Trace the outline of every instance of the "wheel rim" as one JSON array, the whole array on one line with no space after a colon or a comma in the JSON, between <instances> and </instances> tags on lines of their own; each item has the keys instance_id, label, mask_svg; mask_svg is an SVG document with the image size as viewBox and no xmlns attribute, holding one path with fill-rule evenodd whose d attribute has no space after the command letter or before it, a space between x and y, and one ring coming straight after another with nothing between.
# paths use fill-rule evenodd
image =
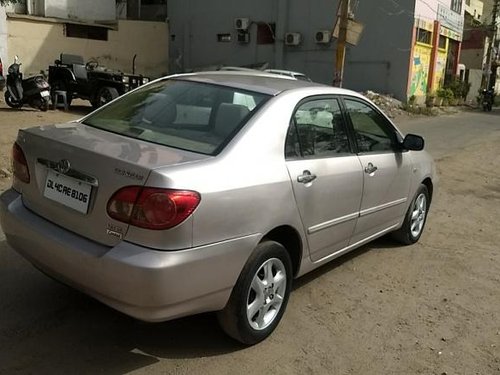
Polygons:
<instances>
[{"instance_id":1,"label":"wheel rim","mask_svg":"<svg viewBox=\"0 0 500 375\"><path fill-rule=\"evenodd\" d=\"M421 193L416 199L413 207L411 219L411 224L410 228L411 234L413 238L417 238L421 234L425 220L426 214L426 209L427 207L426 202L426 198L425 194Z\"/></svg>"},{"instance_id":2,"label":"wheel rim","mask_svg":"<svg viewBox=\"0 0 500 375\"><path fill-rule=\"evenodd\" d=\"M286 270L282 261L276 258L272 258L263 263L253 277L247 296L247 316L248 322L253 329L258 330L263 330L270 326L276 318L283 304L286 292L287 282Z\"/></svg>"}]
</instances>

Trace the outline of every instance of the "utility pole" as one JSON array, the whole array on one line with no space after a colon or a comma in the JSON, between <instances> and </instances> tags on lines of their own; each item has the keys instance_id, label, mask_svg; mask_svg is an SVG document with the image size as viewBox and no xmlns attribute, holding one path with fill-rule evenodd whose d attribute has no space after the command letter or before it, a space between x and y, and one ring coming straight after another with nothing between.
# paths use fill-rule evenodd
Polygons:
<instances>
[{"instance_id":1,"label":"utility pole","mask_svg":"<svg viewBox=\"0 0 500 375\"><path fill-rule=\"evenodd\" d=\"M490 27L491 33L490 42L488 47L486 64L487 68L485 78L485 89L489 89L492 85L493 87L496 77L492 77L492 61L494 57L493 54L494 46L496 41L497 27L497 18L499 10L500 4L500 0L494 0L492 12L492 18ZM493 80L493 85L491 84Z\"/></svg>"},{"instance_id":2,"label":"utility pole","mask_svg":"<svg viewBox=\"0 0 500 375\"><path fill-rule=\"evenodd\" d=\"M333 85L337 87L342 87L344 69L345 55L346 45L348 26L348 21L350 0L341 0L340 7L339 30L339 36L337 41L336 60L336 64Z\"/></svg>"}]
</instances>

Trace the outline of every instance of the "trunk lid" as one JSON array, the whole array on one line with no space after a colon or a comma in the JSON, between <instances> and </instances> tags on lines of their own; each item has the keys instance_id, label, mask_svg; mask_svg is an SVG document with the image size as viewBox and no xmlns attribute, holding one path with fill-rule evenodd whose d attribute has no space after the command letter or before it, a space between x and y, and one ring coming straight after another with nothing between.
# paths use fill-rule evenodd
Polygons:
<instances>
[{"instance_id":1,"label":"trunk lid","mask_svg":"<svg viewBox=\"0 0 500 375\"><path fill-rule=\"evenodd\" d=\"M20 188L25 206L39 215L58 225L104 245L113 246L120 242L128 230L128 225L110 218L107 213L107 204L112 195L123 186L143 186L152 170L162 167L194 162L208 158L209 156L166 147L116 134L75 122L64 124L38 127L19 131L17 142L23 150L27 160L31 179L29 184L18 183L15 187Z\"/></svg>"}]
</instances>

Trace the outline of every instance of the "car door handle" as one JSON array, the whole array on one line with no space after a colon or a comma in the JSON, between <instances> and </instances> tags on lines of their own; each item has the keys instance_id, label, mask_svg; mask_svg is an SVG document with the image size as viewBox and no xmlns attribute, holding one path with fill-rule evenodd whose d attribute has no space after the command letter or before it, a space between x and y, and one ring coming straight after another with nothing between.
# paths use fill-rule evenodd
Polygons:
<instances>
[{"instance_id":1,"label":"car door handle","mask_svg":"<svg viewBox=\"0 0 500 375\"><path fill-rule=\"evenodd\" d=\"M302 183L306 184L311 182L317 178L317 176L313 174L311 174L311 172L307 170L304 170L302 175L300 175L297 177L297 181L300 183Z\"/></svg>"},{"instance_id":2,"label":"car door handle","mask_svg":"<svg viewBox=\"0 0 500 375\"><path fill-rule=\"evenodd\" d=\"M368 163L368 164L365 168L364 170L366 172L364 173L371 174L377 171L378 167L373 165L372 163Z\"/></svg>"}]
</instances>

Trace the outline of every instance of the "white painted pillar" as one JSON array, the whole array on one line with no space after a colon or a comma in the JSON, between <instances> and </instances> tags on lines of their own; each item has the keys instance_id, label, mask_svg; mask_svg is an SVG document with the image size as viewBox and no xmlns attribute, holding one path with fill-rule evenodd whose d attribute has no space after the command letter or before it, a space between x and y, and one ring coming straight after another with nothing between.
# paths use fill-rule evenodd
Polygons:
<instances>
[{"instance_id":1,"label":"white painted pillar","mask_svg":"<svg viewBox=\"0 0 500 375\"><path fill-rule=\"evenodd\" d=\"M0 6L0 57L2 61L4 68L4 75L6 74L6 70L8 65L9 65L8 57L7 42L7 27L6 12L5 8Z\"/></svg>"},{"instance_id":2,"label":"white painted pillar","mask_svg":"<svg viewBox=\"0 0 500 375\"><path fill-rule=\"evenodd\" d=\"M284 38L287 31L288 25L288 14L289 0L278 0L276 23L275 48L275 64L274 68L281 69L285 69L285 43Z\"/></svg>"}]
</instances>

